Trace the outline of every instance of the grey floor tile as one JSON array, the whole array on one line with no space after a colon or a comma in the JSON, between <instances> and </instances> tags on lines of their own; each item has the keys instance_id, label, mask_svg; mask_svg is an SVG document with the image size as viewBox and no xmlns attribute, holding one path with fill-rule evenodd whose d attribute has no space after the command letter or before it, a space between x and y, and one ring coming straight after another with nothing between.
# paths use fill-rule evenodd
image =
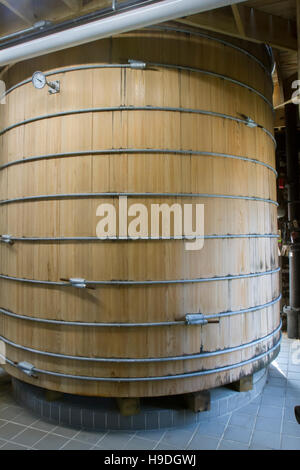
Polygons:
<instances>
[{"instance_id":1,"label":"grey floor tile","mask_svg":"<svg viewBox=\"0 0 300 470\"><path fill-rule=\"evenodd\" d=\"M0 418L5 420L12 421L15 417L21 413L22 413L23 409L21 407L15 406L9 406L1 412L0 417Z\"/></svg>"},{"instance_id":2,"label":"grey floor tile","mask_svg":"<svg viewBox=\"0 0 300 470\"><path fill-rule=\"evenodd\" d=\"M196 432L197 435L207 436L211 437L215 437L217 438L221 437L224 432L225 429L228 422L228 418L224 419L221 418L219 419L216 418L215 420L211 420L207 422L201 422Z\"/></svg>"},{"instance_id":3,"label":"grey floor tile","mask_svg":"<svg viewBox=\"0 0 300 470\"><path fill-rule=\"evenodd\" d=\"M68 439L63 437L50 434L48 434L38 442L34 447L35 449L40 450L58 450L70 440Z\"/></svg>"},{"instance_id":4,"label":"grey floor tile","mask_svg":"<svg viewBox=\"0 0 300 470\"><path fill-rule=\"evenodd\" d=\"M280 433L281 427L282 418L273 418L261 416L258 416L258 417L255 424L255 430Z\"/></svg>"},{"instance_id":5,"label":"grey floor tile","mask_svg":"<svg viewBox=\"0 0 300 470\"><path fill-rule=\"evenodd\" d=\"M287 379L287 371L286 373L282 372L281 372L278 370L273 370L269 372L269 376L272 378L276 378L285 379L283 378Z\"/></svg>"},{"instance_id":6,"label":"grey floor tile","mask_svg":"<svg viewBox=\"0 0 300 470\"><path fill-rule=\"evenodd\" d=\"M37 422L38 418L32 414L24 410L13 419L12 421L16 423L17 424L23 424L21 425L29 426L33 425L33 423Z\"/></svg>"},{"instance_id":7,"label":"grey floor tile","mask_svg":"<svg viewBox=\"0 0 300 470\"><path fill-rule=\"evenodd\" d=\"M249 450L274 450L269 447L266 447L265 445L265 447L258 444L251 444L249 448Z\"/></svg>"},{"instance_id":8,"label":"grey floor tile","mask_svg":"<svg viewBox=\"0 0 300 470\"><path fill-rule=\"evenodd\" d=\"M0 439L0 448L6 444L6 441L2 439Z\"/></svg>"},{"instance_id":9,"label":"grey floor tile","mask_svg":"<svg viewBox=\"0 0 300 470\"><path fill-rule=\"evenodd\" d=\"M5 444L5 446L1 447L1 451L4 450L10 450L8 451L15 450L27 450L30 448L28 447L27 447L12 443L13 442L8 442L10 443Z\"/></svg>"},{"instance_id":10,"label":"grey floor tile","mask_svg":"<svg viewBox=\"0 0 300 470\"><path fill-rule=\"evenodd\" d=\"M289 379L288 378L287 385L287 389L292 389L300 391L300 381Z\"/></svg>"},{"instance_id":11,"label":"grey floor tile","mask_svg":"<svg viewBox=\"0 0 300 470\"><path fill-rule=\"evenodd\" d=\"M285 410L284 408L284 413L283 420L286 421L290 421L296 423L295 413L294 410L294 406L292 405L286 405Z\"/></svg>"},{"instance_id":12,"label":"grey floor tile","mask_svg":"<svg viewBox=\"0 0 300 470\"><path fill-rule=\"evenodd\" d=\"M290 371L288 373L288 379L294 380L296 381L300 381L300 371L299 373Z\"/></svg>"},{"instance_id":13,"label":"grey floor tile","mask_svg":"<svg viewBox=\"0 0 300 470\"><path fill-rule=\"evenodd\" d=\"M95 445L103 438L107 435L107 432L96 432L80 431L79 434L76 435L76 440L83 442L88 444Z\"/></svg>"},{"instance_id":14,"label":"grey floor tile","mask_svg":"<svg viewBox=\"0 0 300 470\"><path fill-rule=\"evenodd\" d=\"M15 443L20 444L31 447L35 445L39 440L46 436L47 433L43 431L37 430L30 428L28 428L20 434L16 436L13 440Z\"/></svg>"},{"instance_id":15,"label":"grey floor tile","mask_svg":"<svg viewBox=\"0 0 300 470\"><path fill-rule=\"evenodd\" d=\"M293 372L300 373L300 365L297 365L291 362L289 365L288 370L289 372Z\"/></svg>"},{"instance_id":16,"label":"grey floor tile","mask_svg":"<svg viewBox=\"0 0 300 470\"><path fill-rule=\"evenodd\" d=\"M9 421L5 420L0 419L0 428L6 424L9 423L7 422Z\"/></svg>"},{"instance_id":17,"label":"grey floor tile","mask_svg":"<svg viewBox=\"0 0 300 470\"><path fill-rule=\"evenodd\" d=\"M185 449L192 437L192 434L188 432L178 429L179 430L174 429L167 432L165 434L162 440L161 439L161 444L171 445L172 446L178 449Z\"/></svg>"},{"instance_id":18,"label":"grey floor tile","mask_svg":"<svg viewBox=\"0 0 300 470\"><path fill-rule=\"evenodd\" d=\"M254 405L260 405L261 403L261 399L262 401L261 395L260 395L255 398L256 399L251 400L251 404Z\"/></svg>"},{"instance_id":19,"label":"grey floor tile","mask_svg":"<svg viewBox=\"0 0 300 470\"><path fill-rule=\"evenodd\" d=\"M1 437L7 440L13 439L16 435L25 430L25 426L18 425L14 423L8 423L6 424L0 428L0 439Z\"/></svg>"},{"instance_id":20,"label":"grey floor tile","mask_svg":"<svg viewBox=\"0 0 300 470\"><path fill-rule=\"evenodd\" d=\"M283 413L283 408L275 406L267 405L262 405L259 410L258 412L258 416L260 417L264 417L269 418L279 419L282 417Z\"/></svg>"},{"instance_id":21,"label":"grey floor tile","mask_svg":"<svg viewBox=\"0 0 300 470\"><path fill-rule=\"evenodd\" d=\"M122 448L125 450L150 450L154 449L157 444L157 442L148 440L149 439L145 439L135 436Z\"/></svg>"},{"instance_id":22,"label":"grey floor tile","mask_svg":"<svg viewBox=\"0 0 300 470\"><path fill-rule=\"evenodd\" d=\"M200 435L196 435L192 440L189 445L188 444L187 450L216 450L219 442L219 439L211 437L208 437Z\"/></svg>"},{"instance_id":23,"label":"grey floor tile","mask_svg":"<svg viewBox=\"0 0 300 470\"><path fill-rule=\"evenodd\" d=\"M137 431L136 435L139 437L146 439L148 439L154 441L159 441L166 432L166 430L145 430L140 431ZM183 429L185 429L184 427Z\"/></svg>"},{"instance_id":24,"label":"grey floor tile","mask_svg":"<svg viewBox=\"0 0 300 470\"><path fill-rule=\"evenodd\" d=\"M218 448L218 450L247 450L248 448L249 447L245 444L243 444L238 442L226 440L222 440L220 445Z\"/></svg>"},{"instance_id":25,"label":"grey floor tile","mask_svg":"<svg viewBox=\"0 0 300 470\"><path fill-rule=\"evenodd\" d=\"M70 439L74 438L80 431L77 429L61 426L56 426L58 427L54 427L51 431L52 434L56 434L61 436L66 437Z\"/></svg>"},{"instance_id":26,"label":"grey floor tile","mask_svg":"<svg viewBox=\"0 0 300 470\"><path fill-rule=\"evenodd\" d=\"M97 445L97 447L99 447L103 449L104 450L121 450L125 448L125 447L132 438L134 434L126 433L127 432L121 433L112 433L110 432L102 439L100 441ZM147 441L151 443L156 443L156 441L152 441L147 439L138 438L142 440L142 442ZM152 448L154 447L149 447Z\"/></svg>"},{"instance_id":27,"label":"grey floor tile","mask_svg":"<svg viewBox=\"0 0 300 470\"><path fill-rule=\"evenodd\" d=\"M41 420L37 420L30 426L33 428L43 431L47 432L51 432L58 426L55 424L53 424L49 422Z\"/></svg>"},{"instance_id":28,"label":"grey floor tile","mask_svg":"<svg viewBox=\"0 0 300 470\"><path fill-rule=\"evenodd\" d=\"M300 450L300 438L298 437L283 435L282 438L281 449L286 450Z\"/></svg>"},{"instance_id":29,"label":"grey floor tile","mask_svg":"<svg viewBox=\"0 0 300 470\"><path fill-rule=\"evenodd\" d=\"M258 446L265 448L278 449L280 448L280 435L279 433L275 433L258 430L255 430L252 438L251 445Z\"/></svg>"},{"instance_id":30,"label":"grey floor tile","mask_svg":"<svg viewBox=\"0 0 300 470\"><path fill-rule=\"evenodd\" d=\"M66 445L65 444L61 450L90 450L92 446L91 444L81 442L74 439L72 440L70 440Z\"/></svg>"},{"instance_id":31,"label":"grey floor tile","mask_svg":"<svg viewBox=\"0 0 300 470\"><path fill-rule=\"evenodd\" d=\"M282 398L284 397L286 392L285 389L285 388L278 387L274 387L270 385L267 385L264 389L263 393L263 397L269 395L270 395L273 397L278 397Z\"/></svg>"},{"instance_id":32,"label":"grey floor tile","mask_svg":"<svg viewBox=\"0 0 300 470\"><path fill-rule=\"evenodd\" d=\"M225 431L223 439L227 440L234 441L246 444L249 444L251 436L252 430L248 428L237 426L228 426Z\"/></svg>"},{"instance_id":33,"label":"grey floor tile","mask_svg":"<svg viewBox=\"0 0 300 470\"><path fill-rule=\"evenodd\" d=\"M282 433L288 435L296 437L300 437L300 426L295 419L295 422L285 421L283 423Z\"/></svg>"},{"instance_id":34,"label":"grey floor tile","mask_svg":"<svg viewBox=\"0 0 300 470\"><path fill-rule=\"evenodd\" d=\"M253 416L244 414L237 412L236 412L232 414L232 415L229 422L229 425L234 426L239 426L249 428L253 428L256 417L254 414Z\"/></svg>"},{"instance_id":35,"label":"grey floor tile","mask_svg":"<svg viewBox=\"0 0 300 470\"><path fill-rule=\"evenodd\" d=\"M283 397L277 396L273 396L270 394L263 394L261 404L263 405L274 406L283 407Z\"/></svg>"},{"instance_id":36,"label":"grey floor tile","mask_svg":"<svg viewBox=\"0 0 300 470\"><path fill-rule=\"evenodd\" d=\"M161 450L166 450L164 451L173 450L178 450L178 448L167 444L162 442L163 443L161 443L157 446L155 448L156 451Z\"/></svg>"},{"instance_id":37,"label":"grey floor tile","mask_svg":"<svg viewBox=\"0 0 300 470\"><path fill-rule=\"evenodd\" d=\"M239 414L256 415L258 414L259 406L259 404L253 404L252 402L247 405L239 409L238 412Z\"/></svg>"},{"instance_id":38,"label":"grey floor tile","mask_svg":"<svg viewBox=\"0 0 300 470\"><path fill-rule=\"evenodd\" d=\"M285 407L290 407L290 406L294 407L298 405L299 405L299 398L293 397L286 397L285 403Z\"/></svg>"},{"instance_id":39,"label":"grey floor tile","mask_svg":"<svg viewBox=\"0 0 300 470\"><path fill-rule=\"evenodd\" d=\"M270 377L268 380L269 385L273 387L279 387L283 388L285 387L287 383L287 379L286 378L282 378Z\"/></svg>"}]
</instances>

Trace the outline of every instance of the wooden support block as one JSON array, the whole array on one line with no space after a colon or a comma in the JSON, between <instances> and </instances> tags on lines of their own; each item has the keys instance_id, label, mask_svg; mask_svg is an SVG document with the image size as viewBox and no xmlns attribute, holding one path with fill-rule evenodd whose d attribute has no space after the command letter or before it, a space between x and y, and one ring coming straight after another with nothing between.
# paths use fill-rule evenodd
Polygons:
<instances>
[{"instance_id":1,"label":"wooden support block","mask_svg":"<svg viewBox=\"0 0 300 470\"><path fill-rule=\"evenodd\" d=\"M6 385L11 382L11 376L6 373L7 372L3 370L5 369L0 368L0 385Z\"/></svg>"},{"instance_id":2,"label":"wooden support block","mask_svg":"<svg viewBox=\"0 0 300 470\"><path fill-rule=\"evenodd\" d=\"M64 394L60 392L56 391L49 390L45 390L45 400L49 402L52 402L57 400L63 397Z\"/></svg>"},{"instance_id":3,"label":"wooden support block","mask_svg":"<svg viewBox=\"0 0 300 470\"><path fill-rule=\"evenodd\" d=\"M210 391L198 391L200 392L196 392L189 394L184 395L184 400L187 408L196 413L203 411L207 411L210 410Z\"/></svg>"},{"instance_id":4,"label":"wooden support block","mask_svg":"<svg viewBox=\"0 0 300 470\"><path fill-rule=\"evenodd\" d=\"M116 398L116 401L120 412L122 416L129 416L136 415L140 413L140 399L138 398Z\"/></svg>"},{"instance_id":5,"label":"wooden support block","mask_svg":"<svg viewBox=\"0 0 300 470\"><path fill-rule=\"evenodd\" d=\"M249 391L253 389L253 375L248 375L235 382L233 382L230 384L228 384L228 387L236 391L241 392L245 392Z\"/></svg>"}]
</instances>

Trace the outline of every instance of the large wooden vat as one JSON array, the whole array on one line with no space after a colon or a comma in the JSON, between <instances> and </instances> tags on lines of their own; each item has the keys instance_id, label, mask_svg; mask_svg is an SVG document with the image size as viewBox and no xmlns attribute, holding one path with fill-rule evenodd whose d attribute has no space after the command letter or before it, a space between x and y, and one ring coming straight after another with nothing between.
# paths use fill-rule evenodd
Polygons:
<instances>
[{"instance_id":1,"label":"large wooden vat","mask_svg":"<svg viewBox=\"0 0 300 470\"><path fill-rule=\"evenodd\" d=\"M278 266L276 230L276 183L273 131L271 64L265 47L209 36L156 29L128 34L38 58L10 67L5 76L9 92L1 114L1 177L0 234L11 236L15 244L1 243L0 330L7 352L6 371L19 379L46 388L76 394L102 396L154 396L185 393L209 388L234 381L265 366L278 352L280 335ZM185 240L95 240L97 220L96 209L100 203L118 203L118 194L129 194L128 204L137 203L203 203L205 207L205 239L203 250L185 251ZM30 81L32 73L37 70L53 73L49 79L60 80L61 92L53 95L34 89ZM82 278L88 281L106 281L107 285L97 284L94 290L71 287L63 279ZM208 315L221 314L202 325L185 325L185 315L193 313ZM148 68L122 67L129 60L145 61ZM26 374L18 364L24 362L34 365L34 377ZM93 198L92 193L107 193Z\"/></svg>"}]
</instances>

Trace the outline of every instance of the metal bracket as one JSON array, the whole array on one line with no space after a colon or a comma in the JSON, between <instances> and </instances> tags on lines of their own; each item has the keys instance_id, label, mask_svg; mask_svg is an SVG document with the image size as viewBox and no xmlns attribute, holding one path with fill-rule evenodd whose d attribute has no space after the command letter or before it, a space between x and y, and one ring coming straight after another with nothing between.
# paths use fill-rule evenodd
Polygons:
<instances>
[{"instance_id":1,"label":"metal bracket","mask_svg":"<svg viewBox=\"0 0 300 470\"><path fill-rule=\"evenodd\" d=\"M4 243L11 245L15 244L14 243L14 240L13 242L11 235L2 235L1 237L1 241Z\"/></svg>"},{"instance_id":2,"label":"metal bracket","mask_svg":"<svg viewBox=\"0 0 300 470\"><path fill-rule=\"evenodd\" d=\"M49 94L55 94L60 92L60 81L58 80L56 81L47 81L47 85L49 86L49 91L48 89Z\"/></svg>"},{"instance_id":3,"label":"metal bracket","mask_svg":"<svg viewBox=\"0 0 300 470\"><path fill-rule=\"evenodd\" d=\"M137 60L128 60L128 64L129 63L131 68L133 69L140 70L144 70L147 66L147 64L145 62Z\"/></svg>"},{"instance_id":4,"label":"metal bracket","mask_svg":"<svg viewBox=\"0 0 300 470\"><path fill-rule=\"evenodd\" d=\"M203 325L208 324L208 320L206 320L204 315L202 314L187 314L185 318L187 324L190 325Z\"/></svg>"},{"instance_id":5,"label":"metal bracket","mask_svg":"<svg viewBox=\"0 0 300 470\"><path fill-rule=\"evenodd\" d=\"M79 278L70 278L69 281L70 282L72 287L83 289L88 287L87 286L85 279Z\"/></svg>"},{"instance_id":6,"label":"metal bracket","mask_svg":"<svg viewBox=\"0 0 300 470\"><path fill-rule=\"evenodd\" d=\"M19 362L17 365L18 369L19 369L25 374L31 377L36 377L36 375L34 373L35 367L31 364L27 362L23 361L25 362Z\"/></svg>"},{"instance_id":7,"label":"metal bracket","mask_svg":"<svg viewBox=\"0 0 300 470\"><path fill-rule=\"evenodd\" d=\"M300 308L290 307L292 306L286 306L286 304L283 308L283 312L286 314L293 312L298 313L300 313Z\"/></svg>"},{"instance_id":8,"label":"metal bracket","mask_svg":"<svg viewBox=\"0 0 300 470\"><path fill-rule=\"evenodd\" d=\"M254 120L249 117L246 117L246 121L247 121L246 125L251 128L259 127L258 126L258 125Z\"/></svg>"}]
</instances>

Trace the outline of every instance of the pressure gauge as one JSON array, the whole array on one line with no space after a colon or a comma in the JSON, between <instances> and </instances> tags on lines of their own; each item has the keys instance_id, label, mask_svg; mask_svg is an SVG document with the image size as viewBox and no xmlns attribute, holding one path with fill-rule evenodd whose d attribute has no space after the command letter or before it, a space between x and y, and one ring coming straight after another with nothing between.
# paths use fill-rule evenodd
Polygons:
<instances>
[{"instance_id":1,"label":"pressure gauge","mask_svg":"<svg viewBox=\"0 0 300 470\"><path fill-rule=\"evenodd\" d=\"M33 84L36 89L42 89L46 86L47 82L46 76L42 73L42 72L38 71L33 74L32 81Z\"/></svg>"},{"instance_id":2,"label":"pressure gauge","mask_svg":"<svg viewBox=\"0 0 300 470\"><path fill-rule=\"evenodd\" d=\"M38 89L42 89L47 85L49 88L49 94L55 94L60 92L60 81L48 81L44 73L40 72L41 71L37 71L33 74L32 78L32 82L35 88Z\"/></svg>"}]
</instances>

